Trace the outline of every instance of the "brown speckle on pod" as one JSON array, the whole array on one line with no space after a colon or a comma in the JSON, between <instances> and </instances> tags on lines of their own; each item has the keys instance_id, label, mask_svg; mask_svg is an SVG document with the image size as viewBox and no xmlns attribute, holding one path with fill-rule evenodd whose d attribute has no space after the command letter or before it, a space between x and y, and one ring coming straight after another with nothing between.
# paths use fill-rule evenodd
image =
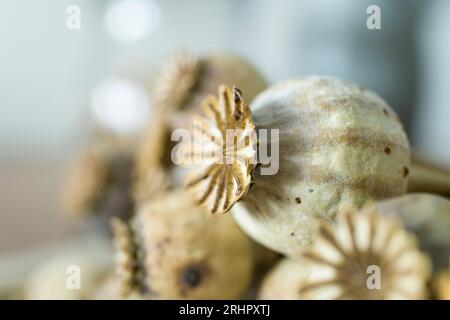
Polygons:
<instances>
[{"instance_id":1,"label":"brown speckle on pod","mask_svg":"<svg viewBox=\"0 0 450 320\"><path fill-rule=\"evenodd\" d=\"M389 155L389 153L390 155L392 151L390 147L389 146L385 146L384 150L385 154Z\"/></svg>"},{"instance_id":2,"label":"brown speckle on pod","mask_svg":"<svg viewBox=\"0 0 450 320\"><path fill-rule=\"evenodd\" d=\"M301 198L300 197L296 197L295 200L295 201L297 204L301 204L302 202Z\"/></svg>"},{"instance_id":3,"label":"brown speckle on pod","mask_svg":"<svg viewBox=\"0 0 450 320\"><path fill-rule=\"evenodd\" d=\"M404 178L405 177L406 178L409 174L409 168L405 166L404 166L402 170L402 174Z\"/></svg>"},{"instance_id":4,"label":"brown speckle on pod","mask_svg":"<svg viewBox=\"0 0 450 320\"><path fill-rule=\"evenodd\" d=\"M203 266L193 264L195 265L190 265L182 269L181 276L181 283L183 287L194 288L200 285L207 272L206 273L207 269Z\"/></svg>"}]
</instances>

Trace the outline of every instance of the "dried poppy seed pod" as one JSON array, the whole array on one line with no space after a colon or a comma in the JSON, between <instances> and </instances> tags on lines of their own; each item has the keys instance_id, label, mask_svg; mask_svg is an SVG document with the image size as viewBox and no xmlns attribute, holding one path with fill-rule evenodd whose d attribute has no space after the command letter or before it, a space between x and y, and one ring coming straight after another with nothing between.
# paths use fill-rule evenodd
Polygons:
<instances>
[{"instance_id":1,"label":"dried poppy seed pod","mask_svg":"<svg viewBox=\"0 0 450 320\"><path fill-rule=\"evenodd\" d=\"M300 295L300 289L307 279L309 272L308 266L298 261L285 258L275 265L273 269L269 271L263 280L262 284L258 292L258 298L265 300L298 300L302 299Z\"/></svg>"},{"instance_id":2,"label":"dried poppy seed pod","mask_svg":"<svg viewBox=\"0 0 450 320\"><path fill-rule=\"evenodd\" d=\"M336 225L320 222L317 227L315 241L312 245L301 252L301 257L309 263L310 271L306 281L300 288L300 296L306 299L423 299L427 297L427 289L426 285L431 272L431 266L428 257L419 251L417 241L414 235L406 231L398 221L392 217L388 218L379 213L374 205L368 205L359 211L349 208L344 209L339 212Z\"/></svg>"},{"instance_id":3,"label":"dried poppy seed pod","mask_svg":"<svg viewBox=\"0 0 450 320\"><path fill-rule=\"evenodd\" d=\"M166 176L169 186L180 186L182 182L180 170L174 166L171 160L171 150L174 143L171 142L171 135L174 129L188 127L190 117L199 111L200 102L210 94L214 94L221 83L234 83L246 91L247 99L251 99L268 86L259 72L248 62L242 58L232 54L218 53L198 57L187 51L180 51L165 63L158 76L154 79L155 84L152 91L155 114L142 138L141 144L138 150L135 168L136 183L134 187L136 202L141 202L154 197L154 181L150 177L155 167L162 168Z\"/></svg>"},{"instance_id":4,"label":"dried poppy seed pod","mask_svg":"<svg viewBox=\"0 0 450 320\"><path fill-rule=\"evenodd\" d=\"M339 215L337 226L332 226L323 222L317 225L317 238L314 244L309 248L303 249L302 255L293 260L284 259L271 271L267 275L259 291L259 298L265 299L421 299L426 297L426 282L430 272L429 260L418 251L414 237L408 234L401 226L379 214L374 207L369 206L362 209L359 213L352 209L348 208ZM374 284L372 280L376 266L380 267L380 289L368 286Z\"/></svg>"},{"instance_id":5,"label":"dried poppy seed pod","mask_svg":"<svg viewBox=\"0 0 450 320\"><path fill-rule=\"evenodd\" d=\"M421 249L430 254L433 261L433 267L435 272L447 268L450 255L450 201L445 198L430 194L418 193L416 194L410 194L382 201L376 204L379 211L385 215L399 217L403 222L407 229L415 233L419 240Z\"/></svg>"},{"instance_id":6,"label":"dried poppy seed pod","mask_svg":"<svg viewBox=\"0 0 450 320\"><path fill-rule=\"evenodd\" d=\"M332 221L340 205L349 201L358 207L369 199L381 199L403 194L406 190L410 154L408 140L400 122L392 109L378 95L351 82L329 77L315 76L281 83L264 91L247 107L239 90L223 87L219 88L219 99L209 98L205 100L204 107L209 114L203 124L208 136L225 136L225 130L235 130L234 149L225 145L224 139L209 139L209 144L202 140L201 147L209 152L202 157L207 160L199 164L188 181L188 185L193 191L197 200L211 212L223 213L232 208L235 219L247 234L260 243L276 251L289 255L297 248L311 243L311 224L317 220ZM262 166L255 166L253 159L256 152L260 158L263 141L255 141L254 135L243 135L254 128L260 135L261 129L278 130L279 140L268 141L267 150L273 149L279 158L272 158L271 165L280 169L274 174L265 176ZM195 142L191 145L180 147L180 158L188 163L199 147ZM232 158L227 152L234 152L239 155L232 166L211 156L214 145L221 158ZM185 154L190 147L193 152Z\"/></svg>"},{"instance_id":7,"label":"dried poppy seed pod","mask_svg":"<svg viewBox=\"0 0 450 320\"><path fill-rule=\"evenodd\" d=\"M251 280L254 262L251 252L251 242L230 217L219 219L208 217L202 209L194 205L185 192L177 191L144 205L132 219L128 226L123 223L115 223L116 239L119 244L118 261L119 272L124 282L124 290L138 288L147 298L164 299L238 299L245 293Z\"/></svg>"},{"instance_id":8,"label":"dried poppy seed pod","mask_svg":"<svg viewBox=\"0 0 450 320\"><path fill-rule=\"evenodd\" d=\"M68 171L68 177L63 192L63 205L67 212L76 216L81 216L92 215L108 221L110 217L119 217L126 218L131 215L133 208L131 193L132 152L129 148L118 144L101 143L89 148L80 154L78 158L74 160Z\"/></svg>"},{"instance_id":9,"label":"dried poppy seed pod","mask_svg":"<svg viewBox=\"0 0 450 320\"><path fill-rule=\"evenodd\" d=\"M69 173L63 195L63 204L67 212L74 215L87 215L96 204L101 197L101 192L107 184L109 169L107 164L98 152L87 151L78 155L77 159L70 164Z\"/></svg>"},{"instance_id":10,"label":"dried poppy seed pod","mask_svg":"<svg viewBox=\"0 0 450 320\"><path fill-rule=\"evenodd\" d=\"M114 273L112 272L104 278L96 287L96 288L89 298L91 300L120 300L124 297L122 289L123 289L122 284L120 278ZM130 292L126 295L127 300L142 300L143 298L138 292L134 291Z\"/></svg>"},{"instance_id":11,"label":"dried poppy seed pod","mask_svg":"<svg viewBox=\"0 0 450 320\"><path fill-rule=\"evenodd\" d=\"M46 300L50 299L65 300L73 300L90 299L92 294L96 291L97 286L104 280L105 275L111 272L112 264L107 253L98 251L94 254L91 252L81 252L76 251L68 252L52 257L36 266L31 272L25 282L24 289L24 298L31 300ZM77 280L76 275L81 275L81 284Z\"/></svg>"},{"instance_id":12,"label":"dried poppy seed pod","mask_svg":"<svg viewBox=\"0 0 450 320\"><path fill-rule=\"evenodd\" d=\"M214 53L203 56L195 56L191 51L179 51L166 61L161 70L159 76L155 77L155 82L152 93L154 98L155 107L169 113L174 112L186 112L190 114L196 113L203 99L209 95L214 93L219 85L223 83L232 83L246 90L249 99L253 98L260 92L266 88L267 84L261 74L248 62L244 59L236 55L228 53Z\"/></svg>"}]
</instances>

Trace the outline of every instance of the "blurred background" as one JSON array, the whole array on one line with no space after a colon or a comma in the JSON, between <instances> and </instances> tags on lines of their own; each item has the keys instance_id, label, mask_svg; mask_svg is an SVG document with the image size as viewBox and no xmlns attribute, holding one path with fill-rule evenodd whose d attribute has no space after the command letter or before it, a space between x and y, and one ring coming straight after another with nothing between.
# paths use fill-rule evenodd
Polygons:
<instances>
[{"instance_id":1,"label":"blurred background","mask_svg":"<svg viewBox=\"0 0 450 320\"><path fill-rule=\"evenodd\" d=\"M398 113L405 125L414 149L438 164L450 167L450 2L445 0L417 1L385 0L283 0L279 1L259 0L99 0L42 0L37 3L31 0L0 0L0 263L4 267L16 256L45 247L58 246L71 239L86 238L86 225L62 215L59 195L67 162L80 147L87 144L93 131L99 129L129 135L137 134L151 114L151 104L148 89L151 79L163 59L176 48L192 48L195 53L224 50L234 52L251 60L272 83L285 79L310 74L329 74L359 82L379 93ZM367 9L373 3L381 8L381 30L369 30L366 25ZM67 27L70 5L79 6L81 17L81 28L72 30Z\"/></svg>"}]
</instances>

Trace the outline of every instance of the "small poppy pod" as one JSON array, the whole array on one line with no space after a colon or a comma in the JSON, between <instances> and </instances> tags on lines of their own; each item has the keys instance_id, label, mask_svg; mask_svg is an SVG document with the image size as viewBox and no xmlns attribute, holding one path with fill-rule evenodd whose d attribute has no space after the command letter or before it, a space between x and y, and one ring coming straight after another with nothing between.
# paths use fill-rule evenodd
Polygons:
<instances>
[{"instance_id":1,"label":"small poppy pod","mask_svg":"<svg viewBox=\"0 0 450 320\"><path fill-rule=\"evenodd\" d=\"M118 273L122 283L122 291L125 296L133 290L139 290L146 298L159 299L236 299L242 297L250 283L254 266L251 241L239 228L230 216L220 219L206 215L204 210L194 205L190 197L180 190L167 194L142 206L127 225L116 218L113 225L118 252L117 257Z\"/></svg>"},{"instance_id":2,"label":"small poppy pod","mask_svg":"<svg viewBox=\"0 0 450 320\"><path fill-rule=\"evenodd\" d=\"M428 297L427 284L431 271L430 261L427 256L418 249L418 244L414 234L410 233L394 217L387 217L378 212L375 206L370 204L358 210L348 207L340 210L335 224L330 224L324 221L317 223L314 228L315 241L311 246L301 249L294 260L284 260L271 271L264 280L259 295L266 299L411 299L424 299Z\"/></svg>"},{"instance_id":3,"label":"small poppy pod","mask_svg":"<svg viewBox=\"0 0 450 320\"><path fill-rule=\"evenodd\" d=\"M336 223L332 225L325 222L319 222L314 228L314 243L310 246L300 250L300 258L308 263L310 272L307 279L299 289L300 295L306 299L404 299L428 299L428 291L427 284L431 274L431 262L428 256L419 250L419 244L414 234L406 230L399 219L384 216L379 212L374 204L367 204L361 210L356 210L350 207L344 207L339 211Z\"/></svg>"},{"instance_id":4,"label":"small poppy pod","mask_svg":"<svg viewBox=\"0 0 450 320\"><path fill-rule=\"evenodd\" d=\"M450 200L437 195L422 193L413 193L402 196L382 201L376 204L379 211L385 215L396 217L402 220L407 229L415 233L419 241L421 249L428 253L432 257L434 273L447 269L450 255Z\"/></svg>"},{"instance_id":5,"label":"small poppy pod","mask_svg":"<svg viewBox=\"0 0 450 320\"><path fill-rule=\"evenodd\" d=\"M244 100L245 91L225 86L220 86L218 98L210 97L204 101L204 115L191 130L195 133L207 132L208 139L183 144L179 149L180 161L185 165L196 165L191 171L186 184L192 191L196 200L211 213L224 213L230 211L243 230L258 242L282 254L291 255L297 248L311 243L311 226L316 220L332 222L340 205L349 202L359 207L368 199L381 199L404 194L407 187L407 175L405 170L410 164L410 151L408 141L402 125L389 105L375 93L357 84L332 77L311 76L278 84L260 93L249 107ZM198 152L204 152L199 163L193 163L191 159L199 159ZM271 156L264 160L264 147ZM226 139L230 129L232 133L232 139ZM265 141L261 138L264 131L268 137Z\"/></svg>"},{"instance_id":6,"label":"small poppy pod","mask_svg":"<svg viewBox=\"0 0 450 320\"><path fill-rule=\"evenodd\" d=\"M131 194L131 179L132 177L133 153L131 149L121 145L105 143L99 143L81 152L68 168L68 174L65 186L63 190L63 205L67 212L75 216L93 216L98 217L106 222L112 217L128 218L132 214L133 208L133 204Z\"/></svg>"}]
</instances>

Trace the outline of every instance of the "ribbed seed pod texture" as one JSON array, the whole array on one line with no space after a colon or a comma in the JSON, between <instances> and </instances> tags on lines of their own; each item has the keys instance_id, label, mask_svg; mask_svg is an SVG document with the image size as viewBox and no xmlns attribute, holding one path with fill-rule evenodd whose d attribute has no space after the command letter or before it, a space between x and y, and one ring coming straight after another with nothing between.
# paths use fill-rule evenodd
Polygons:
<instances>
[{"instance_id":1,"label":"ribbed seed pod texture","mask_svg":"<svg viewBox=\"0 0 450 320\"><path fill-rule=\"evenodd\" d=\"M310 273L308 266L303 262L302 262L285 258L280 261L266 274L258 291L258 298L264 300L301 300L300 289L307 280Z\"/></svg>"}]
</instances>

